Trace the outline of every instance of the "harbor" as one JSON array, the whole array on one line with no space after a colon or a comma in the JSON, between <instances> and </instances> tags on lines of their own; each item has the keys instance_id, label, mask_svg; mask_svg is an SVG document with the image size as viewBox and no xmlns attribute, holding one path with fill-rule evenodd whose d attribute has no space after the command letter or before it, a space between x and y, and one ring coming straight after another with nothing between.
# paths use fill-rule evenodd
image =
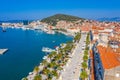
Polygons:
<instances>
[{"instance_id":1,"label":"harbor","mask_svg":"<svg viewBox=\"0 0 120 80\"><path fill-rule=\"evenodd\" d=\"M25 75L26 77L31 70L32 73L33 68L38 64L43 61L43 56L45 60L46 53L42 52L42 48L45 47L47 47L51 49L55 49L55 46L59 46L62 43L66 43L64 42L74 39L70 36L67 36L63 34L59 33L53 34L55 35L46 34L46 33L42 31L32 30L23 30L20 28L8 28L6 29L6 33L2 32L2 28L0 28L0 49L2 49L7 48L8 50L4 55L0 55L0 76L0 80L21 80ZM18 75L18 71L19 73L20 75Z\"/></svg>"},{"instance_id":2,"label":"harbor","mask_svg":"<svg viewBox=\"0 0 120 80\"><path fill-rule=\"evenodd\" d=\"M0 55L1 55L7 52L9 50L7 49L0 49Z\"/></svg>"}]
</instances>

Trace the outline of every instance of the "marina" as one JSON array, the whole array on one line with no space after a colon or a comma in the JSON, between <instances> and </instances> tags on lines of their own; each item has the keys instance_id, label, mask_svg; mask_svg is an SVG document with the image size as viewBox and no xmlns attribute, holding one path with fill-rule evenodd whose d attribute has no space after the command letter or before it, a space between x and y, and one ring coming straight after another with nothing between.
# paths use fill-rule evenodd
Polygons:
<instances>
[{"instance_id":1,"label":"marina","mask_svg":"<svg viewBox=\"0 0 120 80\"><path fill-rule=\"evenodd\" d=\"M1 55L8 51L8 49L0 49L0 55Z\"/></svg>"}]
</instances>

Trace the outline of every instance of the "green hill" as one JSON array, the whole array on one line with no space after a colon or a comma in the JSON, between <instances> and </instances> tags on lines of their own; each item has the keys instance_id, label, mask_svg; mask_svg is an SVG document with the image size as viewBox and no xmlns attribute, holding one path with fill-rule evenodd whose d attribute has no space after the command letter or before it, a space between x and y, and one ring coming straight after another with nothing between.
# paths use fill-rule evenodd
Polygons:
<instances>
[{"instance_id":1,"label":"green hill","mask_svg":"<svg viewBox=\"0 0 120 80\"><path fill-rule=\"evenodd\" d=\"M76 21L82 19L80 20L84 20L85 19L74 16L62 14L57 14L43 19L42 18L41 22L45 22L51 25L55 26L56 25L58 21L63 20L68 21L72 21L70 22Z\"/></svg>"}]
</instances>

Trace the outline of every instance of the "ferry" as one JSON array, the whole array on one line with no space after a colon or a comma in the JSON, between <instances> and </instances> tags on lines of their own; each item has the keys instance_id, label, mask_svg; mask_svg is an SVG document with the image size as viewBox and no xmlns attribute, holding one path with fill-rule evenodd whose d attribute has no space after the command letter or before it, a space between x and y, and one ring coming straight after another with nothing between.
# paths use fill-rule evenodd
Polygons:
<instances>
[{"instance_id":1,"label":"ferry","mask_svg":"<svg viewBox=\"0 0 120 80\"><path fill-rule=\"evenodd\" d=\"M44 52L45 52L49 53L56 50L52 49L51 49L47 47L43 47L42 50Z\"/></svg>"}]
</instances>

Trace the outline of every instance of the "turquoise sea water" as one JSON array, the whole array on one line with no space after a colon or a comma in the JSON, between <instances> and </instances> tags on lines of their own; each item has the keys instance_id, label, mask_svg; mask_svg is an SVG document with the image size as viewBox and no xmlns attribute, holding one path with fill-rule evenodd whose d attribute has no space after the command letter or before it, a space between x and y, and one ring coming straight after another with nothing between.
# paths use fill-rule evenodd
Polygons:
<instances>
[{"instance_id":1,"label":"turquoise sea water","mask_svg":"<svg viewBox=\"0 0 120 80\"><path fill-rule=\"evenodd\" d=\"M8 32L2 32L1 26L0 29L0 48L7 48L10 50L3 55L0 55L0 80L21 80L21 78L27 76L29 72L33 70L33 68L41 62L43 57L46 54L41 51L42 47L48 47L53 48L60 45L60 43L63 43L72 40L73 38L69 36L66 36L62 34L58 33L53 35L47 34L41 31L27 30L18 29L14 29L8 28L6 31Z\"/></svg>"}]
</instances>

